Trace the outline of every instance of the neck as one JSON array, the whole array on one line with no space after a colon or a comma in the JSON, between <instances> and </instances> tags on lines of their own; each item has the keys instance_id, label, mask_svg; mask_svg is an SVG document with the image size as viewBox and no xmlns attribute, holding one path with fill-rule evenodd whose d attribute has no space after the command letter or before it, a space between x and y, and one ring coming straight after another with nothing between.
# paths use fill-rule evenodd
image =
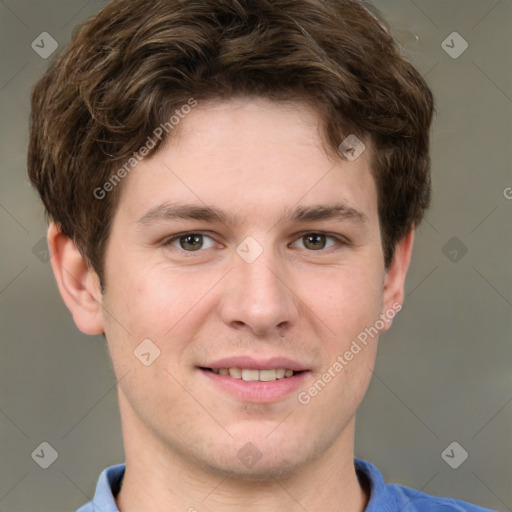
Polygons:
<instances>
[{"instance_id":1,"label":"neck","mask_svg":"<svg viewBox=\"0 0 512 512\"><path fill-rule=\"evenodd\" d=\"M149 509L153 512L173 512L177 511L200 512L206 511L238 512L242 510L249 512L303 512L307 510L336 510L342 512L364 512L368 501L367 494L358 481L353 462L354 419L342 434L320 457L304 466L291 477L261 481L251 481L217 473L184 455L161 445L137 422L123 422L123 432L125 444L126 468L121 490L116 499L117 506L120 512L138 512Z\"/></svg>"}]
</instances>

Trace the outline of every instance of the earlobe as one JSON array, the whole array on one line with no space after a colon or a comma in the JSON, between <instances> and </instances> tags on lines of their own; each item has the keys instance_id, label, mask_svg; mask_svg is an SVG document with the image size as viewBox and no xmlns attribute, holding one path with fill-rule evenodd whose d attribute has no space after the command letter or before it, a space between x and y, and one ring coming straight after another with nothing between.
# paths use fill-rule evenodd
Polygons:
<instances>
[{"instance_id":1,"label":"earlobe","mask_svg":"<svg viewBox=\"0 0 512 512\"><path fill-rule=\"evenodd\" d=\"M405 280L411 258L414 240L414 230L412 230L396 245L392 262L386 272L383 293L383 314L392 318L400 310L404 300L404 292ZM387 330L391 325L390 321L383 330ZM392 315L386 315L387 312L391 312L392 310L396 313Z\"/></svg>"},{"instance_id":2,"label":"earlobe","mask_svg":"<svg viewBox=\"0 0 512 512\"><path fill-rule=\"evenodd\" d=\"M102 297L97 274L87 265L72 239L63 234L55 223L50 223L47 236L52 266L57 283L59 291L66 305L70 311L77 326L81 331L87 334L99 334L104 332L102 312Z\"/></svg>"}]
</instances>

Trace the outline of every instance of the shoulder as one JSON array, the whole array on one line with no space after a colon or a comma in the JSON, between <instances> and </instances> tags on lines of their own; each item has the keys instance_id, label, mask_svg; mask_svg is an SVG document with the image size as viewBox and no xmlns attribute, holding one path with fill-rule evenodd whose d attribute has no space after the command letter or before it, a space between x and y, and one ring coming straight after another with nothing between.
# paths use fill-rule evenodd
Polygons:
<instances>
[{"instance_id":1,"label":"shoulder","mask_svg":"<svg viewBox=\"0 0 512 512\"><path fill-rule=\"evenodd\" d=\"M369 488L370 498L365 512L480 512L497 512L449 497L439 497L427 494L421 491L397 484L387 484L377 467L366 461L359 459L355 459L355 468L361 483L363 479Z\"/></svg>"},{"instance_id":2,"label":"shoulder","mask_svg":"<svg viewBox=\"0 0 512 512\"><path fill-rule=\"evenodd\" d=\"M444 512L494 512L489 509L456 499L447 497L439 497L427 494L421 491L404 486L393 484L386 485L388 493L396 503L398 508L404 512L429 512L433 511Z\"/></svg>"},{"instance_id":3,"label":"shoulder","mask_svg":"<svg viewBox=\"0 0 512 512\"><path fill-rule=\"evenodd\" d=\"M94 508L92 502L90 502L82 506L74 512L94 512Z\"/></svg>"}]
</instances>

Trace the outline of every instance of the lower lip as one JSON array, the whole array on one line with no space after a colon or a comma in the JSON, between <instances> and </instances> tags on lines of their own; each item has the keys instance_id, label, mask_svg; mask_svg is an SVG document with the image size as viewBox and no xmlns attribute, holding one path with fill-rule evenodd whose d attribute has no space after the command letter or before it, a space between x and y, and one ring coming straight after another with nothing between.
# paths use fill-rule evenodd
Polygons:
<instances>
[{"instance_id":1,"label":"lower lip","mask_svg":"<svg viewBox=\"0 0 512 512\"><path fill-rule=\"evenodd\" d=\"M276 402L285 398L299 389L307 377L310 371L304 371L293 376L266 382L258 381L246 381L228 376L214 373L210 371L199 369L201 373L217 386L241 401L255 403L269 403Z\"/></svg>"}]
</instances>

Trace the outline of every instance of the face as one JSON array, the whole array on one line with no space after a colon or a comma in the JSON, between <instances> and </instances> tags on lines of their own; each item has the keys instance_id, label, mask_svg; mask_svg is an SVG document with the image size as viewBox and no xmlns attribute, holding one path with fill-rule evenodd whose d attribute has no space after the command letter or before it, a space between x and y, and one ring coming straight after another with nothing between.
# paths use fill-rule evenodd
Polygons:
<instances>
[{"instance_id":1,"label":"face","mask_svg":"<svg viewBox=\"0 0 512 512\"><path fill-rule=\"evenodd\" d=\"M377 209L377 191L370 171L368 149L354 161L330 158L321 147L318 116L301 103L288 104L258 99L200 104L181 121L178 136L151 158L141 162L122 183L123 190L113 223L105 259L106 288L102 300L102 320L119 386L119 397L125 442L144 446L183 465L198 464L206 470L257 479L289 475L337 450L351 449L354 416L368 386L376 352L377 336L352 345L368 328L383 328L379 316L392 307L393 293L387 293L390 278L384 267Z\"/></svg>"}]
</instances>

